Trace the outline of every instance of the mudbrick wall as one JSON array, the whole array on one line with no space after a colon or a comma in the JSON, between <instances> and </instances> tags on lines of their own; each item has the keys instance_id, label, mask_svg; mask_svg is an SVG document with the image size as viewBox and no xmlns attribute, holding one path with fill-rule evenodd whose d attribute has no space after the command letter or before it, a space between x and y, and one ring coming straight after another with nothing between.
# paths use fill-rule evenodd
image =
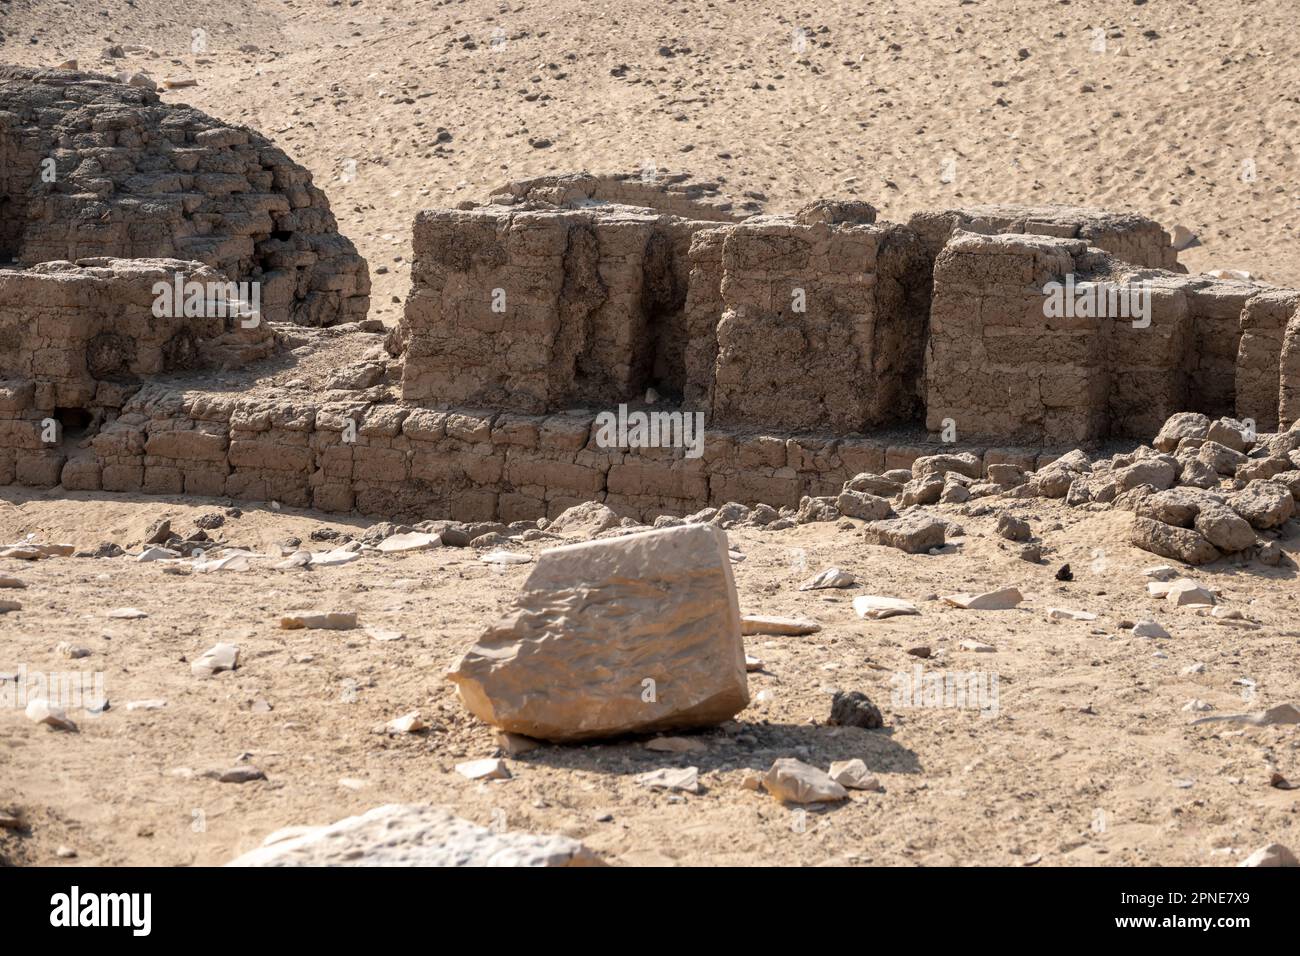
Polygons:
<instances>
[{"instance_id":1,"label":"mudbrick wall","mask_svg":"<svg viewBox=\"0 0 1300 956\"><path fill-rule=\"evenodd\" d=\"M675 449L612 450L595 445L592 412L531 416L517 413L429 409L394 403L288 401L148 386L130 400L122 415L92 439L88 453L74 453L62 463L62 484L70 490L206 495L279 502L333 512L357 511L414 520L454 516L459 520L512 520L554 515L582 501L600 500L624 514L648 521L661 514L686 514L706 505L738 500L796 507L804 495L836 495L845 481L861 473L908 467L918 456L956 450L952 445L894 442L884 438L792 437L710 430L701 457L691 460ZM51 462L59 452L0 449L0 484L40 476L36 460ZM1038 465L1041 451L1030 447L982 450L984 464L1011 463L1030 470ZM355 429L355 441L345 441L345 432Z\"/></svg>"},{"instance_id":2,"label":"mudbrick wall","mask_svg":"<svg viewBox=\"0 0 1300 956\"><path fill-rule=\"evenodd\" d=\"M403 321L381 349L373 323L346 323L330 334L289 327L364 316L363 273L309 252L337 247L332 220L315 219L321 233L281 228L297 208L329 214L322 199L256 135L96 80L28 79L20 110L0 110L0 152L25 164L44 151L78 150L69 180L99 195L131 261L56 262L0 275L0 482L78 490L224 496L411 519L513 520L557 513L593 498L642 521L733 501L795 507L806 497L833 495L853 476L898 469L935 452L974 451L976 475L1004 463L1032 470L1071 447L1152 435L1176 411L1250 417L1263 432L1300 414L1300 293L1182 273L1164 230L1144 217L1059 207L977 207L919 214L906 225L880 223L867 203L820 200L790 215L741 216L712 185L674 179L654 186L633 177L553 176L503 187L486 204L419 213L414 225L413 283ZM269 316L261 333L150 318L145 311L157 272L182 269L223 280L295 268L293 307ZM75 256L72 197L8 179L4 233L21 255ZM625 404L647 412L699 414L709 427L698 449L605 447L597 418ZM1150 292L1149 323L1096 314L1050 315L1048 284L1063 280ZM197 262L135 262L154 239L130 217L177 186L181 246ZM82 428L53 442L42 431L52 416ZM234 386L213 373L231 367L247 372ZM329 374L294 378L316 358ZM254 195L256 210L228 200ZM953 423L958 440L936 440Z\"/></svg>"},{"instance_id":3,"label":"mudbrick wall","mask_svg":"<svg viewBox=\"0 0 1300 956\"><path fill-rule=\"evenodd\" d=\"M175 258L203 262L237 281L260 281L264 311L270 320L317 326L364 319L369 307L369 272L352 243L340 234L324 193L312 184L311 174L261 135L246 128L227 125L188 106L162 104L156 93L91 74L60 70L38 70L0 65L0 264L95 258Z\"/></svg>"},{"instance_id":4,"label":"mudbrick wall","mask_svg":"<svg viewBox=\"0 0 1300 956\"><path fill-rule=\"evenodd\" d=\"M161 259L102 260L44 263L26 271L0 271L0 367L8 378L30 384L33 395L30 411L38 415L51 413L57 408L120 409L131 383L165 374L242 365L270 355L275 345L269 327L255 317L154 315L156 284L224 282L224 277L200 263Z\"/></svg>"},{"instance_id":5,"label":"mudbrick wall","mask_svg":"<svg viewBox=\"0 0 1300 956\"><path fill-rule=\"evenodd\" d=\"M927 428L938 432L949 418L965 436L1067 444L1114 437L1140 438L1154 434L1172 413L1189 410L1252 419L1260 431L1278 426L1279 368L1284 322L1300 307L1300 295L1245 283L1133 268L1079 240L1033 235L979 235L958 232L943 248L935 264L928 361ZM1150 299L1149 315L1135 320L1107 315L1048 315L1044 287L1068 274L1080 285L1113 286L1118 296L1134 296L1146 282Z\"/></svg>"}]
</instances>

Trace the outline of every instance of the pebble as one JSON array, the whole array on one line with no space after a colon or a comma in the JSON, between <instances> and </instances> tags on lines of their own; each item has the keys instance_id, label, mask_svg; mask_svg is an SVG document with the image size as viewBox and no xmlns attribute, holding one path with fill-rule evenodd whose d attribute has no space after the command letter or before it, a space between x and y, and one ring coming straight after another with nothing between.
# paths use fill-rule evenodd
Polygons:
<instances>
[{"instance_id":1,"label":"pebble","mask_svg":"<svg viewBox=\"0 0 1300 956\"><path fill-rule=\"evenodd\" d=\"M288 615L280 618L279 627L286 630L306 629L349 630L356 628L358 623L358 617L356 612L323 612L319 613L296 615Z\"/></svg>"},{"instance_id":2,"label":"pebble","mask_svg":"<svg viewBox=\"0 0 1300 956\"><path fill-rule=\"evenodd\" d=\"M858 691L836 691L832 698L831 713L828 722L831 726L859 727L866 729L877 729L883 727L883 716L878 708L869 699L866 695Z\"/></svg>"},{"instance_id":3,"label":"pebble","mask_svg":"<svg viewBox=\"0 0 1300 956\"><path fill-rule=\"evenodd\" d=\"M1213 593L1190 579L1182 578L1169 584L1164 599L1170 604L1176 606L1207 606L1216 604Z\"/></svg>"},{"instance_id":4,"label":"pebble","mask_svg":"<svg viewBox=\"0 0 1300 956\"><path fill-rule=\"evenodd\" d=\"M799 590L803 591L834 588L838 589L856 586L856 579L852 574L838 567L833 566L825 569L799 586Z\"/></svg>"},{"instance_id":5,"label":"pebble","mask_svg":"<svg viewBox=\"0 0 1300 956\"><path fill-rule=\"evenodd\" d=\"M853 608L859 617L870 620L880 620L895 616L914 615L919 615L920 611L911 603L902 599L872 595L866 595L853 598Z\"/></svg>"},{"instance_id":6,"label":"pebble","mask_svg":"<svg viewBox=\"0 0 1300 956\"><path fill-rule=\"evenodd\" d=\"M390 720L385 727L387 733L391 735L408 734L427 729L428 725L424 722L419 711L417 710Z\"/></svg>"},{"instance_id":7,"label":"pebble","mask_svg":"<svg viewBox=\"0 0 1300 956\"><path fill-rule=\"evenodd\" d=\"M1053 620L1090 621L1095 621L1097 617L1096 613L1059 608L1048 608L1048 617Z\"/></svg>"},{"instance_id":8,"label":"pebble","mask_svg":"<svg viewBox=\"0 0 1300 956\"><path fill-rule=\"evenodd\" d=\"M210 648L191 663L191 670L193 675L199 677L210 677L223 671L233 670L238 666L239 648L235 645L220 643Z\"/></svg>"},{"instance_id":9,"label":"pebble","mask_svg":"<svg viewBox=\"0 0 1300 956\"><path fill-rule=\"evenodd\" d=\"M870 773L864 761L858 758L830 763L829 772L830 778L845 788L872 791L879 791L883 789L877 777Z\"/></svg>"},{"instance_id":10,"label":"pebble","mask_svg":"<svg viewBox=\"0 0 1300 956\"><path fill-rule=\"evenodd\" d=\"M801 619L772 616L754 615L743 615L741 619L741 635L768 635L797 636L815 633L821 630L821 625L815 622Z\"/></svg>"},{"instance_id":11,"label":"pebble","mask_svg":"<svg viewBox=\"0 0 1300 956\"><path fill-rule=\"evenodd\" d=\"M381 553L388 554L427 550L441 546L442 542L438 535L415 532L392 535L378 544L377 548Z\"/></svg>"},{"instance_id":12,"label":"pebble","mask_svg":"<svg viewBox=\"0 0 1300 956\"><path fill-rule=\"evenodd\" d=\"M106 613L107 618L119 620L134 620L147 618L149 615L145 612L133 607L116 608Z\"/></svg>"},{"instance_id":13,"label":"pebble","mask_svg":"<svg viewBox=\"0 0 1300 956\"><path fill-rule=\"evenodd\" d=\"M958 646L962 650L978 653L991 653L996 652L996 646L971 639L961 640Z\"/></svg>"},{"instance_id":14,"label":"pebble","mask_svg":"<svg viewBox=\"0 0 1300 956\"><path fill-rule=\"evenodd\" d=\"M847 789L823 771L794 758L780 758L775 761L763 779L763 786L773 797L784 802L801 804L825 802L837 802L848 798Z\"/></svg>"},{"instance_id":15,"label":"pebble","mask_svg":"<svg viewBox=\"0 0 1300 956\"><path fill-rule=\"evenodd\" d=\"M471 780L511 779L511 775L504 761L498 758L485 758L461 763L455 765L455 771L461 775Z\"/></svg>"},{"instance_id":16,"label":"pebble","mask_svg":"<svg viewBox=\"0 0 1300 956\"><path fill-rule=\"evenodd\" d=\"M1015 608L1023 599L1021 592L1014 587L1007 586L990 592L973 595L963 593L943 597L944 602L959 608L978 610L1003 610Z\"/></svg>"},{"instance_id":17,"label":"pebble","mask_svg":"<svg viewBox=\"0 0 1300 956\"><path fill-rule=\"evenodd\" d=\"M224 783L244 783L266 779L264 772L253 766L240 766L217 772L217 781Z\"/></svg>"},{"instance_id":18,"label":"pebble","mask_svg":"<svg viewBox=\"0 0 1300 956\"><path fill-rule=\"evenodd\" d=\"M66 713L62 708L52 705L47 701L37 699L28 702L25 712L26 717L33 722L46 725L58 730L73 732L77 731L77 725L67 717Z\"/></svg>"},{"instance_id":19,"label":"pebble","mask_svg":"<svg viewBox=\"0 0 1300 956\"><path fill-rule=\"evenodd\" d=\"M663 768L638 775L636 781L639 785L655 790L661 790L699 793L698 767L691 766L683 768Z\"/></svg>"}]
</instances>

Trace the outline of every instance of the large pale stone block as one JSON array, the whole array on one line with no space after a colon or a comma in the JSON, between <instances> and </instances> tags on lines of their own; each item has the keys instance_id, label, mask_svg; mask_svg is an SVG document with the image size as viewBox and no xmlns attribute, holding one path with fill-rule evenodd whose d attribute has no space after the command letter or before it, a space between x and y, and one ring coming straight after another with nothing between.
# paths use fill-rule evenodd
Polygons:
<instances>
[{"instance_id":1,"label":"large pale stone block","mask_svg":"<svg viewBox=\"0 0 1300 956\"><path fill-rule=\"evenodd\" d=\"M579 740L714 724L730 718L749 703L738 603L724 533L709 526L689 525L562 547L543 552L510 613L484 633L449 675L467 708L479 718L508 731L551 741Z\"/></svg>"}]
</instances>

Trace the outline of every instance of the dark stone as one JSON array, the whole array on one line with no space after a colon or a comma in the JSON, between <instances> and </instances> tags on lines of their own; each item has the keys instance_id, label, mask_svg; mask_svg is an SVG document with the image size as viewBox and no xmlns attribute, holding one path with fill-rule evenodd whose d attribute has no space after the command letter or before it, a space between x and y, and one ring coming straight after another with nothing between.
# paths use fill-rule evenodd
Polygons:
<instances>
[{"instance_id":1,"label":"dark stone","mask_svg":"<svg viewBox=\"0 0 1300 956\"><path fill-rule=\"evenodd\" d=\"M883 727L883 718L879 709L863 694L857 691L846 692L838 691L833 697L829 724L833 726L851 726L869 729L877 729Z\"/></svg>"}]
</instances>

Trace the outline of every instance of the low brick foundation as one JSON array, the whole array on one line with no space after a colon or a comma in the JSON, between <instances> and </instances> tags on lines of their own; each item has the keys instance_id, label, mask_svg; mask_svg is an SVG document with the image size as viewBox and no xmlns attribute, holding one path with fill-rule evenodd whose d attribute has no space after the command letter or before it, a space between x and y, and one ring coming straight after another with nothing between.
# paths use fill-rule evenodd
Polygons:
<instances>
[{"instance_id":1,"label":"low brick foundation","mask_svg":"<svg viewBox=\"0 0 1300 956\"><path fill-rule=\"evenodd\" d=\"M274 500L292 506L406 519L511 520L555 515L580 501L601 500L623 515L649 521L661 514L689 514L708 504L740 503L795 507L803 495L837 495L845 481L859 473L909 467L917 457L942 451L975 451L987 465L1008 461L1031 469L1056 456L1039 448L984 449L897 439L770 435L710 429L700 457L691 459L681 449L603 449L595 443L595 412L584 410L540 416L461 409L429 409L402 404L308 403L241 398L221 393L174 391L148 385L84 450L70 457L42 446L33 433L24 447L0 447L0 482L47 486L60 482L67 490L217 496L246 500Z\"/></svg>"}]
</instances>

